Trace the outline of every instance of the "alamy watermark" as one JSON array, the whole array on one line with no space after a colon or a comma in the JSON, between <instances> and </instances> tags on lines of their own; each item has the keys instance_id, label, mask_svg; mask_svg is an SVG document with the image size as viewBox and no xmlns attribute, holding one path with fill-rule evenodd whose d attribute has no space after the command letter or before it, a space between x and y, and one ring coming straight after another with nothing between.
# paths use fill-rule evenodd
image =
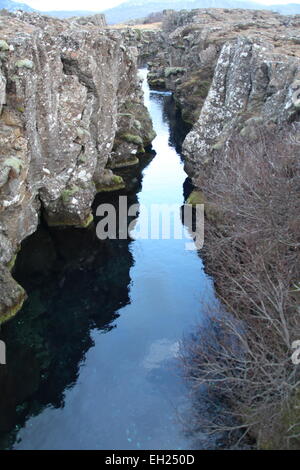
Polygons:
<instances>
[{"instance_id":1,"label":"alamy watermark","mask_svg":"<svg viewBox=\"0 0 300 470\"><path fill-rule=\"evenodd\" d=\"M0 365L6 365L6 345L4 341L0 340Z\"/></svg>"},{"instance_id":2,"label":"alamy watermark","mask_svg":"<svg viewBox=\"0 0 300 470\"><path fill-rule=\"evenodd\" d=\"M129 238L145 240L165 240L174 239L179 240L186 239L185 250L197 250L203 248L204 240L204 204L199 204L195 205L187 204L182 206L179 204L150 204L149 206L144 204L135 204L128 206L127 196L120 196L118 211L114 205L108 203L99 205L95 214L102 219L96 225L96 231L98 238L102 240L109 239L125 239ZM129 218L134 218L131 222Z\"/></svg>"}]
</instances>

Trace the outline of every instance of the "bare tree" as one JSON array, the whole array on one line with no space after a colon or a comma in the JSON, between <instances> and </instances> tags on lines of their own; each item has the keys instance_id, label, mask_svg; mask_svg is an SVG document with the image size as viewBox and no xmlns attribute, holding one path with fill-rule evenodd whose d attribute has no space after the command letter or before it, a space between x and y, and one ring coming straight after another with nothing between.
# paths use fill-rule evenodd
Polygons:
<instances>
[{"instance_id":1,"label":"bare tree","mask_svg":"<svg viewBox=\"0 0 300 470\"><path fill-rule=\"evenodd\" d=\"M183 351L183 361L187 375L195 392L204 386L212 393L220 395L227 406L224 415L204 424L211 432L240 430L236 437L238 443L245 437L255 436L259 446L266 448L300 448L300 380L299 367L291 362L292 342L300 339L300 315L298 286L300 278L299 249L300 245L300 144L295 137L300 123L293 123L276 134L271 129L257 128L257 138L255 142L235 137L223 153L218 155L209 177L200 179L198 185L207 197L207 204L210 208L205 228L204 255L208 272L214 276L217 291L227 312L212 312L209 322L199 328L198 341L186 342Z\"/></svg>"}]
</instances>

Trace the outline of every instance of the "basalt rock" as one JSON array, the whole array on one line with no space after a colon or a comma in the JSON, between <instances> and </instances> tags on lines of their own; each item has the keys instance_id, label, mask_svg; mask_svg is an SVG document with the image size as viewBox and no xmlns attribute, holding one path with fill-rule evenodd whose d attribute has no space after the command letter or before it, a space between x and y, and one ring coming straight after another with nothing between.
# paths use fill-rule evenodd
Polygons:
<instances>
[{"instance_id":1,"label":"basalt rock","mask_svg":"<svg viewBox=\"0 0 300 470\"><path fill-rule=\"evenodd\" d=\"M272 128L275 133L285 124L299 120L300 68L300 58L293 55L278 53L272 43L244 38L239 38L235 41L226 43L223 47L216 67L212 84L198 120L194 127L185 140L183 148L186 159L186 169L199 186L199 178L208 176L207 170L219 157L222 152L222 158L226 158L226 147L231 137L240 134L243 138L251 141L256 139L257 133L262 126Z\"/></svg>"},{"instance_id":2,"label":"basalt rock","mask_svg":"<svg viewBox=\"0 0 300 470\"><path fill-rule=\"evenodd\" d=\"M0 300L1 322L6 321L13 317L22 306L24 301L26 298L26 294L23 288L15 281L11 275L10 271L4 266L0 264Z\"/></svg>"},{"instance_id":3,"label":"basalt rock","mask_svg":"<svg viewBox=\"0 0 300 470\"><path fill-rule=\"evenodd\" d=\"M165 11L162 24L162 31L154 33L156 38L152 43L149 64L150 72L148 78L149 84L154 88L165 88L174 92L174 97L183 114L183 118L193 125L198 119L213 79L215 68L224 45L228 43L235 43L237 39L243 37L268 48L272 45L275 54L294 57L299 56L299 45L298 41L300 20L299 15L293 16L283 16L279 14L267 11L228 9L197 9L190 11Z\"/></svg>"},{"instance_id":4,"label":"basalt rock","mask_svg":"<svg viewBox=\"0 0 300 470\"><path fill-rule=\"evenodd\" d=\"M107 166L112 154L112 149L120 149L113 154L115 163L130 158L133 150L142 150L154 137L150 118L142 103L143 98L137 72L137 51L135 47L125 45L120 33L106 30L102 17L82 20L74 19L64 21L39 15L19 12L0 16L1 36L0 51L0 189L0 263L2 267L11 263L22 241L37 229L41 212L49 225L70 225L85 227L92 221L91 206L97 190L116 187L117 176L110 174L110 182L115 184L107 184ZM7 295L15 295L15 308L21 304L21 297L13 285L6 280ZM130 132L135 124L135 134L140 140L127 146L128 140L123 135ZM129 101L134 104L127 118L119 115ZM7 318L7 313L0 303L0 321ZM118 189L124 183L118 180ZM12 305L10 312L15 310Z\"/></svg>"}]
</instances>

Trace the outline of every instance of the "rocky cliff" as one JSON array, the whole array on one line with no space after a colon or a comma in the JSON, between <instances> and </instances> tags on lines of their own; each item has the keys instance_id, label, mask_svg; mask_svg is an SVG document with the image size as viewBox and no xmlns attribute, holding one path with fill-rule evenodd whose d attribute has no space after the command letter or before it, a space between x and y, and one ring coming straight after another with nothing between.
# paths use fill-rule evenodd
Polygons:
<instances>
[{"instance_id":1,"label":"rocky cliff","mask_svg":"<svg viewBox=\"0 0 300 470\"><path fill-rule=\"evenodd\" d=\"M205 177L204 173L209 164L221 158L225 158L227 145L231 137L239 135L248 141L256 141L258 129L264 127L272 129L276 134L284 124L299 121L300 96L300 56L285 54L277 51L272 43L241 37L232 42L226 43L222 49L216 67L211 87L195 126L184 142L184 150L186 157L186 169L196 182L198 175Z\"/></svg>"},{"instance_id":2,"label":"rocky cliff","mask_svg":"<svg viewBox=\"0 0 300 470\"><path fill-rule=\"evenodd\" d=\"M161 32L156 32L156 41L151 42L152 54L148 52L150 62L149 84L157 88L166 88L174 91L174 96L183 114L184 119L192 124L196 123L212 82L218 59L225 44L236 42L238 38L246 38L268 49L273 50L274 58L269 60L281 61L280 56L298 57L300 37L299 32L300 16L284 16L266 11L217 9L201 9L197 10L177 12L173 11L165 11Z\"/></svg>"},{"instance_id":3,"label":"rocky cliff","mask_svg":"<svg viewBox=\"0 0 300 470\"><path fill-rule=\"evenodd\" d=\"M221 344L211 328L208 349L205 340L207 332L200 328L199 349L191 354L193 384L198 383L197 393L205 384L212 394L217 391L230 406L229 416L238 420L238 426L256 447L266 449L299 449L299 417L299 372L292 360L293 341L299 338L299 267L300 97L300 55L299 16L285 18L264 12L249 12L239 16L239 11L227 12L223 10L198 14L184 12L177 18L169 17L170 31L167 51L160 57L161 63L153 59L153 79L163 80L162 85L174 90L177 101L187 117L196 122L183 143L185 167L195 186L187 201L192 204L203 203L206 217L204 250L206 270L213 276L216 289L228 312L234 315L234 321L241 321L243 325L243 338L238 340L243 357L238 356L234 338L240 338L240 326L233 326L232 319L220 320ZM223 425L210 422L208 428L219 432ZM207 93L197 100L204 82ZM198 425L202 429L205 424L200 411ZM173 56L176 44L182 46ZM230 334L226 342L226 330ZM206 22L208 14L212 19Z\"/></svg>"},{"instance_id":4,"label":"rocky cliff","mask_svg":"<svg viewBox=\"0 0 300 470\"><path fill-rule=\"evenodd\" d=\"M24 290L12 279L9 271L21 242L36 230L41 214L49 225L69 225L85 227L92 222L91 205L97 191L108 191L124 187L122 179L113 173L111 168L137 163L137 157L154 137L150 118L143 104L143 98L137 72L137 49L125 45L120 34L103 29L104 23L101 17L83 21L76 19L62 21L35 14L20 13L10 14L4 12L0 17L1 36L0 45L0 148L0 322L5 320L17 311L25 298Z\"/></svg>"},{"instance_id":5,"label":"rocky cliff","mask_svg":"<svg viewBox=\"0 0 300 470\"><path fill-rule=\"evenodd\" d=\"M148 61L149 69L148 82L154 88L171 90L185 120L194 125L184 144L185 164L187 171L197 186L201 186L199 175L208 176L208 164L224 157L224 153L231 137L238 135L247 139L255 139L257 133L255 128L265 126L277 133L284 124L299 120L300 73L300 38L299 34L300 16L284 16L266 11L217 9L201 9L197 10L176 12L171 10L165 11L160 31L147 32L143 32L139 41L139 56Z\"/></svg>"}]
</instances>

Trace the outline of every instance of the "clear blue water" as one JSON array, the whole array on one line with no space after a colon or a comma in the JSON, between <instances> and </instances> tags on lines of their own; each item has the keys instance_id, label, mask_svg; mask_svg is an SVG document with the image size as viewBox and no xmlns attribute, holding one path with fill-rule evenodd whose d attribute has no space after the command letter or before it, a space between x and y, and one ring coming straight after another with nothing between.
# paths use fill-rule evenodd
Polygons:
<instances>
[{"instance_id":1,"label":"clear blue water","mask_svg":"<svg viewBox=\"0 0 300 470\"><path fill-rule=\"evenodd\" d=\"M197 251L186 251L185 246L190 237L185 231L186 239L115 241L100 242L95 236L94 227L89 230L55 230L49 233L43 226L37 235L25 245L18 262L16 275L29 291L29 300L21 313L3 329L2 334L8 345L8 361L6 373L0 370L0 383L10 383L2 388L2 417L0 423L2 434L2 446L17 449L189 449L201 445L194 436L186 432L185 424L191 405L181 374L178 358L180 343L184 335L190 334L205 313L205 306L215 299L212 282L204 272L202 262ZM183 185L187 177L180 156L176 151L169 120L171 98L169 94L150 92L145 79L147 71L143 70L145 102L150 112L157 135L152 145L157 154L143 170L142 178L137 174L133 180L137 182L138 194L132 193L132 200L148 207L152 203L183 204ZM146 215L141 207L140 220Z\"/></svg>"}]
</instances>

